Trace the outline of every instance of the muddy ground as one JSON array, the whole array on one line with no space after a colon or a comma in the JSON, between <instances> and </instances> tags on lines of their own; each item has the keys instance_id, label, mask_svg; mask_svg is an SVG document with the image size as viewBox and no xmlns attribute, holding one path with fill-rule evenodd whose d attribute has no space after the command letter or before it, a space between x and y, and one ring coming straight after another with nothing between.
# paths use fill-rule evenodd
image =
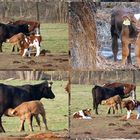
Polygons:
<instances>
[{"instance_id":1,"label":"muddy ground","mask_svg":"<svg viewBox=\"0 0 140 140\"><path fill-rule=\"evenodd\" d=\"M3 70L7 69L10 70L34 70L32 69L39 70L53 70L51 71L60 70L65 70L65 71L69 69L68 56L68 54L67 53L57 54L47 53L44 55L40 55L39 57L31 56L31 58L27 57L24 57L24 58L20 55L16 53L6 53L2 52L4 53L0 53L0 69Z\"/></svg>"},{"instance_id":2,"label":"muddy ground","mask_svg":"<svg viewBox=\"0 0 140 140\"><path fill-rule=\"evenodd\" d=\"M140 120L136 120L135 118L136 116L134 115L132 119L126 120L124 116L94 116L92 120L88 120L74 119L72 117L71 122L71 132L70 134L72 139L79 138L100 138L123 138L127 139L140 138Z\"/></svg>"}]
</instances>

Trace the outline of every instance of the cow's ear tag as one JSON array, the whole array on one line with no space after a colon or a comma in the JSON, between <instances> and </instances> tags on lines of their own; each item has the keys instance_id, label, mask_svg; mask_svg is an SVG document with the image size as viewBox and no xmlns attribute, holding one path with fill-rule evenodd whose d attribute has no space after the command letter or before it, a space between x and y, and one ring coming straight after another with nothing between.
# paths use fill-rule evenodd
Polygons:
<instances>
[{"instance_id":1,"label":"cow's ear tag","mask_svg":"<svg viewBox=\"0 0 140 140\"><path fill-rule=\"evenodd\" d=\"M123 24L128 26L129 24L130 26L130 20L129 19L125 19L123 22Z\"/></svg>"}]
</instances>

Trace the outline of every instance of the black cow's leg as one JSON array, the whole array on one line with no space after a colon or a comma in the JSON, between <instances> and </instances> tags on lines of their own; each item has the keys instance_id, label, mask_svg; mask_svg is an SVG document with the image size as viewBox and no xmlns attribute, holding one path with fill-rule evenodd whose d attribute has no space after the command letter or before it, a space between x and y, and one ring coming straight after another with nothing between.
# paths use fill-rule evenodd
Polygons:
<instances>
[{"instance_id":1,"label":"black cow's leg","mask_svg":"<svg viewBox=\"0 0 140 140\"><path fill-rule=\"evenodd\" d=\"M128 45L129 50L129 54L127 58L127 60L128 64L132 64L131 55L131 44Z\"/></svg>"},{"instance_id":2,"label":"black cow's leg","mask_svg":"<svg viewBox=\"0 0 140 140\"><path fill-rule=\"evenodd\" d=\"M12 52L15 52L15 45L13 45L12 50Z\"/></svg>"},{"instance_id":3,"label":"black cow's leg","mask_svg":"<svg viewBox=\"0 0 140 140\"><path fill-rule=\"evenodd\" d=\"M109 107L108 110L107 114L110 114L111 107Z\"/></svg>"},{"instance_id":4,"label":"black cow's leg","mask_svg":"<svg viewBox=\"0 0 140 140\"><path fill-rule=\"evenodd\" d=\"M114 35L112 38L112 50L114 57L114 61L117 61L117 57L118 49L118 39L117 35Z\"/></svg>"},{"instance_id":5,"label":"black cow's leg","mask_svg":"<svg viewBox=\"0 0 140 140\"><path fill-rule=\"evenodd\" d=\"M0 52L2 52L2 43L0 43Z\"/></svg>"},{"instance_id":6,"label":"black cow's leg","mask_svg":"<svg viewBox=\"0 0 140 140\"><path fill-rule=\"evenodd\" d=\"M98 104L96 104L95 109L95 114L98 114Z\"/></svg>"},{"instance_id":7,"label":"black cow's leg","mask_svg":"<svg viewBox=\"0 0 140 140\"><path fill-rule=\"evenodd\" d=\"M2 125L2 120L0 116L0 132L5 132L5 131Z\"/></svg>"}]
</instances>

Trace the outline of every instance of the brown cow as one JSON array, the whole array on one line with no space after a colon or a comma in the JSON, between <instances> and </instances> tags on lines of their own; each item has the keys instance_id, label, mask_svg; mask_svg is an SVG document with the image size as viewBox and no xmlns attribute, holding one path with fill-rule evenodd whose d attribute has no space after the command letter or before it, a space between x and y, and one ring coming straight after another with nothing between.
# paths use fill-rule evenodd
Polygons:
<instances>
[{"instance_id":1,"label":"brown cow","mask_svg":"<svg viewBox=\"0 0 140 140\"><path fill-rule=\"evenodd\" d=\"M140 20L140 16L139 14L135 14L134 17L133 17L129 15L124 15L123 18L123 22L121 35L122 49L122 65L125 65L127 58L129 54L129 50L128 45L130 44L134 44L135 46L135 52L138 65L140 68L140 46L139 48L140 42L139 34L140 30L140 23L139 18Z\"/></svg>"},{"instance_id":2,"label":"brown cow","mask_svg":"<svg viewBox=\"0 0 140 140\"><path fill-rule=\"evenodd\" d=\"M139 19L135 17L139 14L134 14L129 10L131 9L121 8L119 9L114 9L111 15L111 27L112 45L112 49L114 56L114 61L117 61L118 45L118 38L121 37L122 47L122 64L124 65L127 59L128 63L132 63L131 58L131 45L137 37L138 32L137 27L136 21ZM135 49L139 51L139 49L137 48ZM140 56L138 52L137 56ZM129 22L129 26L128 23L128 21ZM128 20L126 19L129 19L129 21Z\"/></svg>"},{"instance_id":3,"label":"brown cow","mask_svg":"<svg viewBox=\"0 0 140 140\"><path fill-rule=\"evenodd\" d=\"M133 99L136 99L136 85L135 84L131 84L125 83L113 82L115 83L108 83L104 84L104 87L112 88L120 86L124 86L124 93L126 97L127 97L131 96Z\"/></svg>"},{"instance_id":4,"label":"brown cow","mask_svg":"<svg viewBox=\"0 0 140 140\"><path fill-rule=\"evenodd\" d=\"M40 23L37 21L30 21L22 20L19 20L15 21L9 21L9 24L17 25L20 24L27 24L28 26L29 32L31 33L40 34Z\"/></svg>"}]
</instances>

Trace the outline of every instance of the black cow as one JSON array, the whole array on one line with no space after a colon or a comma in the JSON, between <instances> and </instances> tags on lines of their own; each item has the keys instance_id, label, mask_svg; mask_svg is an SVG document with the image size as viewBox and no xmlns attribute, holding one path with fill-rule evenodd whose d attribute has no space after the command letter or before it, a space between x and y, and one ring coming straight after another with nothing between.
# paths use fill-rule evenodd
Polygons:
<instances>
[{"instance_id":1,"label":"black cow","mask_svg":"<svg viewBox=\"0 0 140 140\"><path fill-rule=\"evenodd\" d=\"M14 35L20 33L20 32L26 35L29 35L29 32L28 25L26 24L15 25L7 24L0 23L0 52L2 52L2 43L5 42L6 42L6 40L10 38Z\"/></svg>"},{"instance_id":2,"label":"black cow","mask_svg":"<svg viewBox=\"0 0 140 140\"><path fill-rule=\"evenodd\" d=\"M2 84L0 84L0 132L5 132L5 131L2 125L2 121L1 118L5 111L9 108L14 108L23 102L28 101L36 100L40 100L42 98L51 99L55 98L55 96L51 89L51 85L46 81L40 84L32 85L15 86L8 85Z\"/></svg>"},{"instance_id":3,"label":"black cow","mask_svg":"<svg viewBox=\"0 0 140 140\"><path fill-rule=\"evenodd\" d=\"M96 84L94 88L92 88L93 107L94 110L95 108L95 113L98 114L98 105L101 104L101 101L107 99L116 95L118 95L122 98L124 98L125 94L124 93L124 87L122 86L115 87L111 89L106 87L102 87L97 85Z\"/></svg>"}]
</instances>

